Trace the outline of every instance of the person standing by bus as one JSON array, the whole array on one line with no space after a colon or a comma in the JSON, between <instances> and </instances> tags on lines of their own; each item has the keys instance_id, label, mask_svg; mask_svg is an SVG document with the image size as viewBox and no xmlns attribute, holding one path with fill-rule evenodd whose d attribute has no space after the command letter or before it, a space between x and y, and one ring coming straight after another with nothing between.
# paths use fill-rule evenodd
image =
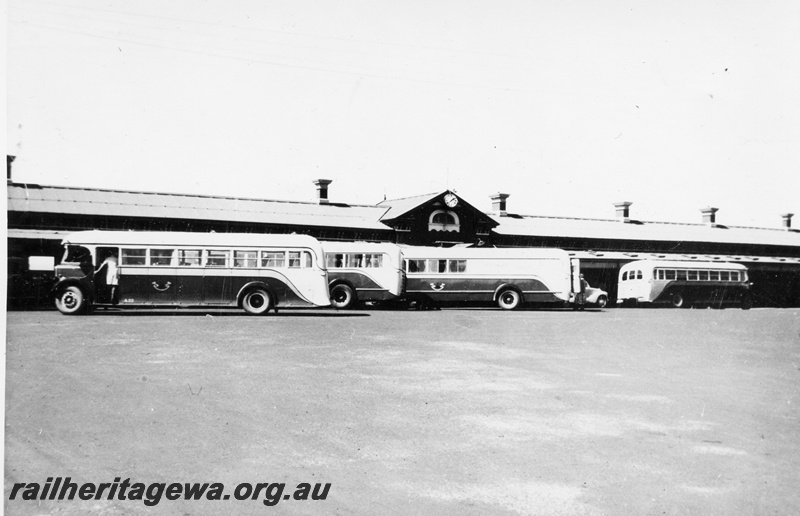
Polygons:
<instances>
[{"instance_id":1,"label":"person standing by bus","mask_svg":"<svg viewBox=\"0 0 800 516\"><path fill-rule=\"evenodd\" d=\"M112 304L117 304L116 293L118 282L119 272L118 267L118 263L116 254L110 253L95 273L98 274L105 268L104 278L106 284L108 299Z\"/></svg>"}]
</instances>

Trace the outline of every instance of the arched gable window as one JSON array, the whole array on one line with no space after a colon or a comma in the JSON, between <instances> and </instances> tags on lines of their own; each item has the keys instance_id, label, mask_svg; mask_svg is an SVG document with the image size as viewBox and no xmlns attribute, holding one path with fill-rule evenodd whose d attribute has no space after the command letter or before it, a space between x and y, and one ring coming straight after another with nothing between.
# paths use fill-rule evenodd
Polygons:
<instances>
[{"instance_id":1,"label":"arched gable window","mask_svg":"<svg viewBox=\"0 0 800 516\"><path fill-rule=\"evenodd\" d=\"M458 216L455 212L447 210L437 210L430 214L429 223L429 231L445 231L460 232L460 221Z\"/></svg>"}]
</instances>

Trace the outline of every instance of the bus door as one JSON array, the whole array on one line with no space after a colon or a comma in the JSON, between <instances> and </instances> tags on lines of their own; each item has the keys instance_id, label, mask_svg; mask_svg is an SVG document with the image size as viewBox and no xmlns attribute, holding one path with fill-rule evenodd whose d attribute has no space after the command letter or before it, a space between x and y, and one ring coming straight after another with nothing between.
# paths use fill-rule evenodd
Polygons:
<instances>
[{"instance_id":1,"label":"bus door","mask_svg":"<svg viewBox=\"0 0 800 516\"><path fill-rule=\"evenodd\" d=\"M114 266L113 262L119 260L119 249L115 247L97 247L95 251L95 264L94 268L96 272L93 277L94 293L96 303L113 303L119 292L115 292L116 285L113 284L119 282L119 268Z\"/></svg>"}]
</instances>

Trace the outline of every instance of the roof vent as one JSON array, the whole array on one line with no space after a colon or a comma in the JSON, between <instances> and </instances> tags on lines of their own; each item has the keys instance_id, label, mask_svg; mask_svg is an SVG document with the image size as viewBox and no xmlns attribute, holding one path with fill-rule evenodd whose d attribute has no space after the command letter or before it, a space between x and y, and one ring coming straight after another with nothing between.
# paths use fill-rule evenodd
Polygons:
<instances>
[{"instance_id":1,"label":"roof vent","mask_svg":"<svg viewBox=\"0 0 800 516\"><path fill-rule=\"evenodd\" d=\"M782 222L782 228L786 230L791 230L791 225L792 217L795 215L792 213L784 213L786 214L781 214Z\"/></svg>"},{"instance_id":2,"label":"roof vent","mask_svg":"<svg viewBox=\"0 0 800 516\"><path fill-rule=\"evenodd\" d=\"M714 207L707 207L701 209L702 219L703 223L712 226L716 226L716 212L720 210Z\"/></svg>"},{"instance_id":3,"label":"roof vent","mask_svg":"<svg viewBox=\"0 0 800 516\"><path fill-rule=\"evenodd\" d=\"M613 203L616 209L616 216L618 221L625 222L630 222L630 206L634 203L626 201Z\"/></svg>"},{"instance_id":4,"label":"roof vent","mask_svg":"<svg viewBox=\"0 0 800 516\"><path fill-rule=\"evenodd\" d=\"M12 163L15 159L15 156L9 155L7 155L7 184L11 184L12 182Z\"/></svg>"},{"instance_id":5,"label":"roof vent","mask_svg":"<svg viewBox=\"0 0 800 516\"><path fill-rule=\"evenodd\" d=\"M491 196L490 197L492 201L492 211L500 216L507 216L506 205L506 199L511 195L503 193L498 193Z\"/></svg>"},{"instance_id":6,"label":"roof vent","mask_svg":"<svg viewBox=\"0 0 800 516\"><path fill-rule=\"evenodd\" d=\"M318 179L313 182L317 187L318 197L318 204L326 204L329 202L328 197L328 185L333 181L328 179Z\"/></svg>"}]
</instances>

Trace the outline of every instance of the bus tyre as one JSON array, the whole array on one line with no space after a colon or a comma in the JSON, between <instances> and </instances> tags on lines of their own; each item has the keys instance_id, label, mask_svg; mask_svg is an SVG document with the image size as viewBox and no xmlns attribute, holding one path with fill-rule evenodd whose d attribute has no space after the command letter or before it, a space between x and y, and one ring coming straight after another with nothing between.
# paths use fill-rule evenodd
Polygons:
<instances>
[{"instance_id":1,"label":"bus tyre","mask_svg":"<svg viewBox=\"0 0 800 516\"><path fill-rule=\"evenodd\" d=\"M270 297L268 292L260 287L247 292L242 300L242 307L248 314L259 315L267 313L270 307Z\"/></svg>"},{"instance_id":2,"label":"bus tyre","mask_svg":"<svg viewBox=\"0 0 800 516\"><path fill-rule=\"evenodd\" d=\"M678 308L688 308L690 305L687 300L685 296L682 292L673 292L671 299L671 303L673 307Z\"/></svg>"},{"instance_id":3,"label":"bus tyre","mask_svg":"<svg viewBox=\"0 0 800 516\"><path fill-rule=\"evenodd\" d=\"M742 296L741 303L741 309L746 310L748 310L752 308L753 304L753 299L751 293L747 293Z\"/></svg>"},{"instance_id":4,"label":"bus tyre","mask_svg":"<svg viewBox=\"0 0 800 516\"><path fill-rule=\"evenodd\" d=\"M62 313L68 315L74 315L83 313L86 309L87 301L83 292L78 286L68 286L60 290L56 298L56 308Z\"/></svg>"},{"instance_id":5,"label":"bus tyre","mask_svg":"<svg viewBox=\"0 0 800 516\"><path fill-rule=\"evenodd\" d=\"M498 305L501 309L508 310L513 310L519 307L521 303L521 295L516 290L510 289L506 289L501 292L498 296L497 301Z\"/></svg>"},{"instance_id":6,"label":"bus tyre","mask_svg":"<svg viewBox=\"0 0 800 516\"><path fill-rule=\"evenodd\" d=\"M339 309L347 309L352 307L355 303L355 292L351 287L345 284L336 284L331 290L331 303L334 308Z\"/></svg>"}]
</instances>

